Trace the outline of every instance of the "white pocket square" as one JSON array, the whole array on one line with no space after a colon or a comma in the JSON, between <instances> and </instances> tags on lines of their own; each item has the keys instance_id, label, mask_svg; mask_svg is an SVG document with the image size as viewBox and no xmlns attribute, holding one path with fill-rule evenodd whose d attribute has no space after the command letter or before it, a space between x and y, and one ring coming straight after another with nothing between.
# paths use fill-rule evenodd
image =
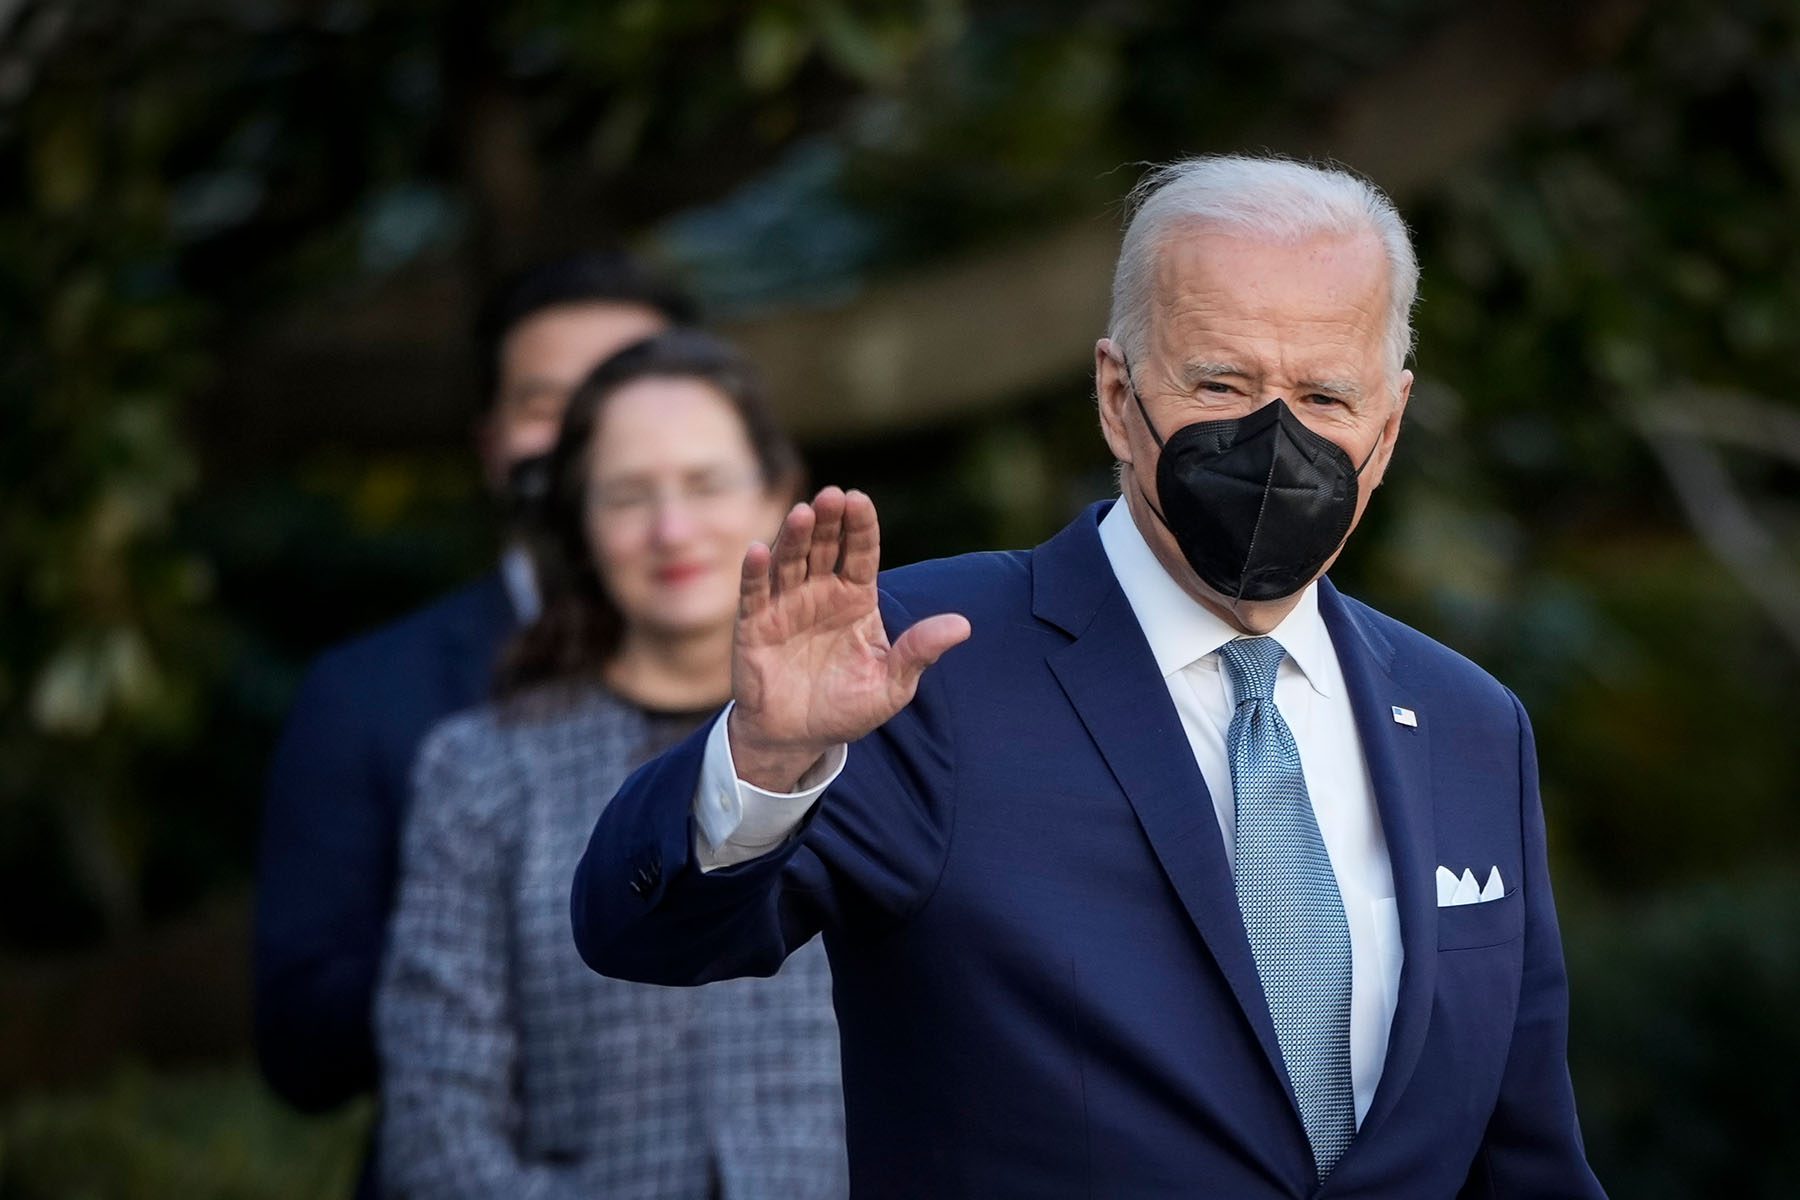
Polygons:
<instances>
[{"instance_id":1,"label":"white pocket square","mask_svg":"<svg viewBox=\"0 0 1800 1200\"><path fill-rule=\"evenodd\" d=\"M1438 907L1458 906L1497 900L1505 896L1505 891L1497 865L1492 868L1485 885L1479 884L1472 870L1466 868L1460 877L1441 865L1436 872Z\"/></svg>"}]
</instances>

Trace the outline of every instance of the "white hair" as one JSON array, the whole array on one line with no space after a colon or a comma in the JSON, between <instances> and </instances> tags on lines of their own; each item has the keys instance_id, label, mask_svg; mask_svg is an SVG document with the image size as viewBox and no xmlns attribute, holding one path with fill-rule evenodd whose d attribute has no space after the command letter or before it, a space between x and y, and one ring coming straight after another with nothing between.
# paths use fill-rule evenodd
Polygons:
<instances>
[{"instance_id":1,"label":"white hair","mask_svg":"<svg viewBox=\"0 0 1800 1200\"><path fill-rule=\"evenodd\" d=\"M1109 336L1130 354L1141 351L1147 329L1156 257L1166 239L1179 228L1198 225L1290 244L1321 236L1373 233L1381 243L1388 265L1389 311L1384 335L1393 370L1400 371L1412 346L1411 312L1417 292L1419 270L1407 228L1391 200L1371 183L1347 171L1276 157L1218 155L1190 158L1153 169L1127 197L1128 221L1114 275Z\"/></svg>"}]
</instances>

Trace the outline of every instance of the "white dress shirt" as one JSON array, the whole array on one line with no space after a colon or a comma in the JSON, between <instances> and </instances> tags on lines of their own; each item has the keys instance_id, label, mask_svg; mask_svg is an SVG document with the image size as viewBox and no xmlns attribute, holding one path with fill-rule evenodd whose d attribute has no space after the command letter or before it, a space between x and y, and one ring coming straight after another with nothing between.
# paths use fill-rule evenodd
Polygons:
<instances>
[{"instance_id":1,"label":"white dress shirt","mask_svg":"<svg viewBox=\"0 0 1800 1200\"><path fill-rule=\"evenodd\" d=\"M541 602L535 568L529 553L522 545L515 543L507 546L501 555L500 570L503 584L517 622L521 627L532 624L541 613Z\"/></svg>"},{"instance_id":2,"label":"white dress shirt","mask_svg":"<svg viewBox=\"0 0 1800 1200\"><path fill-rule=\"evenodd\" d=\"M1287 651L1276 678L1275 701L1296 740L1307 788L1345 907L1352 952L1351 1067L1359 1127L1379 1082L1397 997L1402 954L1391 864L1340 665L1321 617L1316 584L1309 586L1288 616L1270 633ZM1141 627L1183 726L1215 811L1228 861L1234 853L1235 806L1225 740L1235 705L1216 650L1240 634L1185 593L1161 566L1121 500L1099 523L1102 546ZM736 779L723 715L710 733L694 808L699 831L697 856L702 872L744 861L781 845L840 771L848 754L838 746L809 771L794 794L770 793Z\"/></svg>"}]
</instances>

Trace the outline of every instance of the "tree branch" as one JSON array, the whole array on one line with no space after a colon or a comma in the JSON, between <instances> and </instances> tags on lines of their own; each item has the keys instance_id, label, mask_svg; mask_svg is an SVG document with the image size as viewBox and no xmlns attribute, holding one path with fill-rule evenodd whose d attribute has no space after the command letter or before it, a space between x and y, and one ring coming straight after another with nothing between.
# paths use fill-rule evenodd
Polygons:
<instances>
[{"instance_id":1,"label":"tree branch","mask_svg":"<svg viewBox=\"0 0 1800 1200\"><path fill-rule=\"evenodd\" d=\"M1690 405L1664 398L1636 408L1622 407L1622 415L1645 439L1670 482L1692 528L1703 543L1757 603L1796 656L1800 658L1800 570L1750 508L1731 481L1720 452L1701 440L1718 432L1710 422L1702 427L1695 423L1694 433L1672 432L1670 414L1692 412ZM1758 413L1767 406L1758 404L1740 410L1739 416ZM1716 440L1732 441L1734 434ZM1734 402L1750 401L1740 395Z\"/></svg>"},{"instance_id":2,"label":"tree branch","mask_svg":"<svg viewBox=\"0 0 1800 1200\"><path fill-rule=\"evenodd\" d=\"M1634 421L1647 434L1700 440L1754 451L1800 465L1800 413L1744 392L1729 389L1697 387L1647 403L1637 410Z\"/></svg>"}]
</instances>

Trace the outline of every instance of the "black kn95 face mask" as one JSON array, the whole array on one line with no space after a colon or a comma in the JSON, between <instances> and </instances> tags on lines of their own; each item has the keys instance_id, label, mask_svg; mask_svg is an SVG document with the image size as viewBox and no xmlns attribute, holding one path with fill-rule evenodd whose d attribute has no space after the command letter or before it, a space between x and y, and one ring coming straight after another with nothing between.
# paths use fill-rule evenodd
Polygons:
<instances>
[{"instance_id":1,"label":"black kn95 face mask","mask_svg":"<svg viewBox=\"0 0 1800 1200\"><path fill-rule=\"evenodd\" d=\"M1267 601L1288 597L1308 584L1343 543L1357 509L1360 472L1374 456L1374 446L1359 468L1337 444L1308 428L1279 397L1240 418L1186 424L1164 439L1154 427L1126 367L1126 384L1160 453L1155 479L1160 506L1151 505L1200 579L1228 600Z\"/></svg>"}]
</instances>

